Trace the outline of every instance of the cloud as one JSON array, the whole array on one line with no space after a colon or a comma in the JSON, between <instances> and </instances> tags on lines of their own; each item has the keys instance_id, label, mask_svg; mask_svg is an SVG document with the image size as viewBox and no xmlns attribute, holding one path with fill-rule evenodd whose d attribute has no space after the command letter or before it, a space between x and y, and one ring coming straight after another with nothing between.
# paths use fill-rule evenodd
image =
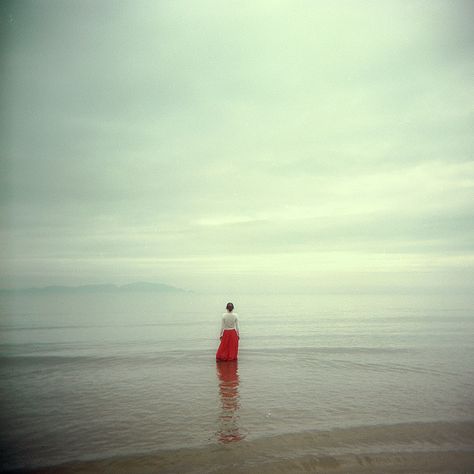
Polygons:
<instances>
[{"instance_id":1,"label":"cloud","mask_svg":"<svg viewBox=\"0 0 474 474\"><path fill-rule=\"evenodd\" d=\"M369 260L373 254L397 254L404 269L413 261L428 263L438 256L441 267L471 262L473 164L472 160L472 31L467 20L473 8L469 2L450 4L427 2L237 2L74 2L4 2L0 15L2 26L2 65L6 75L0 92L2 153L0 178L2 254L8 268L2 278L42 282L40 265L50 284L73 268L77 283L87 282L93 276L114 280L118 266L122 275L137 275L162 261L160 275L197 282L200 273L217 261L228 262L214 272L219 281L232 273L228 266L245 257L249 286L271 268L289 269L303 255L316 266L324 252L339 253L339 263L326 271L342 272L357 268L343 259L350 252L352 261Z\"/></svg>"}]
</instances>

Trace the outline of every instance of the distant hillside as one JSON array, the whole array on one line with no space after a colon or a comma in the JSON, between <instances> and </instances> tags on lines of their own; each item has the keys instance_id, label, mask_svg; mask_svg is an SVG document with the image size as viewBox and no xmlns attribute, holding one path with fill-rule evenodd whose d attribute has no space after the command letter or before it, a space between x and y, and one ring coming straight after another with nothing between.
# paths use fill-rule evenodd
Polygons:
<instances>
[{"instance_id":1,"label":"distant hillside","mask_svg":"<svg viewBox=\"0 0 474 474\"><path fill-rule=\"evenodd\" d=\"M188 290L161 283L139 282L135 282L126 285L104 284L92 284L77 286L71 286L55 285L43 287L39 287L16 289L0 289L0 292L5 293L16 293L20 292L35 293L85 293L110 292L114 293L133 292L145 292L168 293L190 292Z\"/></svg>"}]
</instances>

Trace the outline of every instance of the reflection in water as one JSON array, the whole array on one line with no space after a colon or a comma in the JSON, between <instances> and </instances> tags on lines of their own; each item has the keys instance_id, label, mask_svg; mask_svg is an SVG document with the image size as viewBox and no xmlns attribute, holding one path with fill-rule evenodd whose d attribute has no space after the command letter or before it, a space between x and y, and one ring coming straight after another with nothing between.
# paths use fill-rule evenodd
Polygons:
<instances>
[{"instance_id":1,"label":"reflection in water","mask_svg":"<svg viewBox=\"0 0 474 474\"><path fill-rule=\"evenodd\" d=\"M236 361L222 361L216 363L217 373L219 380L219 385L221 405L221 410L217 435L220 442L227 443L241 440L243 437L239 429L239 419L238 410L240 407L238 366L238 362Z\"/></svg>"}]
</instances>

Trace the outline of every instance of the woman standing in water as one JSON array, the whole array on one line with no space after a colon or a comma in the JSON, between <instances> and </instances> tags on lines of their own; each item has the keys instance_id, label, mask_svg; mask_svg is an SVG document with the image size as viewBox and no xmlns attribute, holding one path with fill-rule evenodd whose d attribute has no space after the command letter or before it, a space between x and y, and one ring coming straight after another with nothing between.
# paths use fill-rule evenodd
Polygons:
<instances>
[{"instance_id":1,"label":"woman standing in water","mask_svg":"<svg viewBox=\"0 0 474 474\"><path fill-rule=\"evenodd\" d=\"M240 335L239 334L238 315L233 312L234 306L231 302L226 305L227 312L223 314L222 319L220 338L221 341L215 357L217 361L224 361L237 360Z\"/></svg>"}]
</instances>

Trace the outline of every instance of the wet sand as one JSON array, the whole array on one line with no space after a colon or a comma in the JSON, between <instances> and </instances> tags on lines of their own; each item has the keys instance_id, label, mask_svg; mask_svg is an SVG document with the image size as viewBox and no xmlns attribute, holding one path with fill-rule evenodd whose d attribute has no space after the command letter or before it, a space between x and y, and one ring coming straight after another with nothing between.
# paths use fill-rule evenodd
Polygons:
<instances>
[{"instance_id":1,"label":"wet sand","mask_svg":"<svg viewBox=\"0 0 474 474\"><path fill-rule=\"evenodd\" d=\"M463 473L474 472L474 422L441 423L414 423L341 429L329 431L318 431L289 434L247 441L214 444L203 447L164 451L151 455L78 462L36 469L10 472L27 472L39 474L127 473L132 474L165 473L282 473L305 472L358 473Z\"/></svg>"},{"instance_id":2,"label":"wet sand","mask_svg":"<svg viewBox=\"0 0 474 474\"><path fill-rule=\"evenodd\" d=\"M190 464L186 459L173 461L159 456L151 458L140 458L117 461L105 461L66 465L27 471L15 471L42 474L78 474L121 473L138 474L161 473L240 473L260 474L305 472L326 473L436 473L469 473L474 472L474 452L451 452L447 451L435 453L416 452L410 453L385 453L339 456L341 457L305 456L296 459L280 460L268 460L260 462L253 466L246 462L240 465L238 460L229 465L214 466L210 463L200 464Z\"/></svg>"}]
</instances>

